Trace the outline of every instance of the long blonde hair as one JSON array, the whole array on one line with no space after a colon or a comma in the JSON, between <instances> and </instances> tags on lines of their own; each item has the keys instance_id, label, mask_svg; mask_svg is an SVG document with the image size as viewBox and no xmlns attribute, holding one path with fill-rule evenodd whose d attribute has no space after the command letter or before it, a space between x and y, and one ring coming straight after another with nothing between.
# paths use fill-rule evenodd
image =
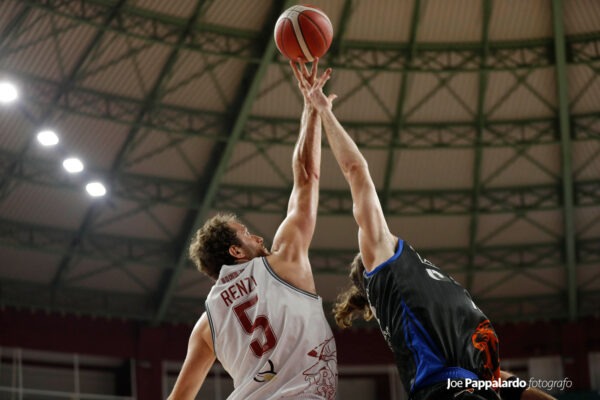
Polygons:
<instances>
[{"instance_id":1,"label":"long blonde hair","mask_svg":"<svg viewBox=\"0 0 600 400\"><path fill-rule=\"evenodd\" d=\"M336 302L333 308L336 324L343 329L351 326L354 319L361 317L366 321L372 320L373 316L368 300L364 284L364 267L360 252L355 257L351 264L350 272L349 276L352 282L352 286L345 291L339 294Z\"/></svg>"}]
</instances>

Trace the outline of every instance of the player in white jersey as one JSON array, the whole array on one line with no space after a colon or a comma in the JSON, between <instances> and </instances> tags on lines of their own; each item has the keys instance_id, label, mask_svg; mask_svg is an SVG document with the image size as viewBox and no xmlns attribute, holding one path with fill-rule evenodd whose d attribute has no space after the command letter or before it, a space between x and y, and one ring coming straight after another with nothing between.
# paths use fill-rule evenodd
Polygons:
<instances>
[{"instance_id":1,"label":"player in white jersey","mask_svg":"<svg viewBox=\"0 0 600 400\"><path fill-rule=\"evenodd\" d=\"M333 400L336 394L337 382L336 348L332 332L326 320L320 298L316 295L315 284L308 256L308 249L314 233L318 203L318 189L320 170L321 120L307 98L307 92L299 85L304 98L304 105L299 136L294 151L292 163L294 182L286 217L277 230L270 251L265 248L261 237L250 234L245 226L232 214L219 214L207 221L197 233L190 247L190 256L199 269L216 281L206 300L207 312L202 315L190 335L187 354L181 371L170 396L170 400L194 399L215 360L219 360L234 380L234 391L229 398L243 400L290 399ZM317 66L315 62L310 73L302 63L299 68L291 64L296 78L313 82L316 78ZM322 75L327 76L332 71L328 70Z\"/></svg>"}]
</instances>

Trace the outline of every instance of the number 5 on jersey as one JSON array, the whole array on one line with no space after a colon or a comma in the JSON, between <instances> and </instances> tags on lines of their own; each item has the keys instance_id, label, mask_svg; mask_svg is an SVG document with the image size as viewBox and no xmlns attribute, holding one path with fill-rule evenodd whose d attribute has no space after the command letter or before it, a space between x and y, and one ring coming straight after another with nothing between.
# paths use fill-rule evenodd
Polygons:
<instances>
[{"instance_id":1,"label":"number 5 on jersey","mask_svg":"<svg viewBox=\"0 0 600 400\"><path fill-rule=\"evenodd\" d=\"M277 339L269 322L268 317L261 315L257 317L253 323L250 319L245 311L254 306L258 302L258 297L255 296L240 304L233 307L235 313L245 332L250 335L259 327L263 329L266 340L261 344L257 338L250 343L250 347L253 353L259 358L275 346L277 342Z\"/></svg>"}]
</instances>

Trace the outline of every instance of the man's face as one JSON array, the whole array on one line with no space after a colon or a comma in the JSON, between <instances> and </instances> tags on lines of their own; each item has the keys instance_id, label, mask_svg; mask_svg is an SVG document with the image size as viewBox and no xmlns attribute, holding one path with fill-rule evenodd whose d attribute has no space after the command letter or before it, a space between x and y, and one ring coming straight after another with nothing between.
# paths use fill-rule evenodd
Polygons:
<instances>
[{"instance_id":1,"label":"man's face","mask_svg":"<svg viewBox=\"0 0 600 400\"><path fill-rule=\"evenodd\" d=\"M230 222L229 225L235 232L241 244L242 245L238 246L241 253L239 257L236 255L241 260L250 260L257 257L267 256L271 253L263 246L263 238L249 233L247 227L240 223L234 222Z\"/></svg>"}]
</instances>

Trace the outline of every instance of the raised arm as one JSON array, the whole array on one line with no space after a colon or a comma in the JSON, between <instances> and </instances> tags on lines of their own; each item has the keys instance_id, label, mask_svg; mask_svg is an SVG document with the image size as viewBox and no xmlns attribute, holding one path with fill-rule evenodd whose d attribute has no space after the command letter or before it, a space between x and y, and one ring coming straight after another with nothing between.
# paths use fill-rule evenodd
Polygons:
<instances>
[{"instance_id":1,"label":"raised arm","mask_svg":"<svg viewBox=\"0 0 600 400\"><path fill-rule=\"evenodd\" d=\"M315 286L311 268L308 258L308 249L315 230L317 212L321 157L321 121L317 112L307 99L305 91L299 85L304 98L304 107L301 119L299 136L294 149L292 162L293 176L293 188L290 196L286 217L279 227L274 237L269 261L280 277L297 287L315 294ZM315 81L318 63L314 62L310 73L302 63L300 67L291 63L295 75L310 82Z\"/></svg>"},{"instance_id":2,"label":"raised arm","mask_svg":"<svg viewBox=\"0 0 600 400\"><path fill-rule=\"evenodd\" d=\"M192 331L188 344L188 348L185 360L172 392L167 400L194 400L208 373L216 358L213 351L210 327L206 313L204 313L198 321Z\"/></svg>"},{"instance_id":3,"label":"raised arm","mask_svg":"<svg viewBox=\"0 0 600 400\"><path fill-rule=\"evenodd\" d=\"M318 111L321 117L330 147L350 187L353 200L353 213L359 228L359 246L365 268L369 271L388 259L393 255L397 239L390 231L386 222L376 189L370 174L367 162L355 143L340 123L332 110L332 105L335 95L326 96L321 89L330 76L324 74L321 78L311 83L306 80L302 81L308 92L309 100Z\"/></svg>"}]
</instances>

